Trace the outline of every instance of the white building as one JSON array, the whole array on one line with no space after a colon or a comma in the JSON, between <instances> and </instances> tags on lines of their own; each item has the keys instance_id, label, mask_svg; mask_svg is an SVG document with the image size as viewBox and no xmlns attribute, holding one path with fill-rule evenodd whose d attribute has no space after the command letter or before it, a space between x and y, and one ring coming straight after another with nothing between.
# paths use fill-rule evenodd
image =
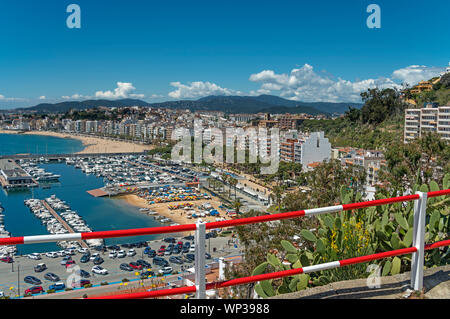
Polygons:
<instances>
[{"instance_id":1,"label":"white building","mask_svg":"<svg viewBox=\"0 0 450 319\"><path fill-rule=\"evenodd\" d=\"M422 136L423 133L432 132L439 134L444 140L450 140L450 103L446 106L438 106L435 104L429 103L424 108L416 109L405 109L404 143L406 143L417 138Z\"/></svg>"}]
</instances>

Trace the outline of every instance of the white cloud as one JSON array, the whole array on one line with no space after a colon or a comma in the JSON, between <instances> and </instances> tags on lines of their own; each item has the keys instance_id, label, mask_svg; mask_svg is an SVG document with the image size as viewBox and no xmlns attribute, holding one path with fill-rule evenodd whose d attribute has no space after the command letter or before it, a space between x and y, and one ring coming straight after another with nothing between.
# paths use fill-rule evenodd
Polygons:
<instances>
[{"instance_id":1,"label":"white cloud","mask_svg":"<svg viewBox=\"0 0 450 319\"><path fill-rule=\"evenodd\" d=\"M40 96L39 99L41 100L45 100L46 98L46 96L42 95L44 96Z\"/></svg>"},{"instance_id":2,"label":"white cloud","mask_svg":"<svg viewBox=\"0 0 450 319\"><path fill-rule=\"evenodd\" d=\"M70 96L62 96L63 99L88 99L92 97L88 96L85 96L77 93Z\"/></svg>"},{"instance_id":3,"label":"white cloud","mask_svg":"<svg viewBox=\"0 0 450 319\"><path fill-rule=\"evenodd\" d=\"M27 99L23 98L7 97L3 96L5 95L0 94L0 101L4 101L11 102L11 101L16 102L20 102L27 101Z\"/></svg>"},{"instance_id":4,"label":"white cloud","mask_svg":"<svg viewBox=\"0 0 450 319\"><path fill-rule=\"evenodd\" d=\"M404 83L406 83L412 86L423 80L428 80L434 77L438 76L445 71L445 68L435 67L429 67L422 65L412 65L410 66L396 70L392 74L392 78L400 80Z\"/></svg>"},{"instance_id":5,"label":"white cloud","mask_svg":"<svg viewBox=\"0 0 450 319\"><path fill-rule=\"evenodd\" d=\"M243 95L243 92L237 91L231 89L223 88L214 83L199 81L195 81L197 82L192 82L186 85L179 82L172 82L169 84L177 89L168 93L169 97L176 99L189 98L195 98L202 97L210 95Z\"/></svg>"},{"instance_id":6,"label":"white cloud","mask_svg":"<svg viewBox=\"0 0 450 319\"><path fill-rule=\"evenodd\" d=\"M261 92L267 95L273 91L279 91L280 96L288 99L300 101L345 102L361 102L360 93L370 88L378 87L379 88L396 88L400 89L401 85L389 78L381 77L377 79L370 79L355 81L353 82L339 78L335 79L325 74L320 74L316 73L311 65L306 64L300 68L292 69L289 74L277 74L272 70L264 70L258 73L250 75L249 80L253 82L257 82L261 83L261 88L253 93Z\"/></svg>"},{"instance_id":7,"label":"white cloud","mask_svg":"<svg viewBox=\"0 0 450 319\"><path fill-rule=\"evenodd\" d=\"M95 93L95 97L100 98L115 99L133 97L143 98L145 96L142 94L132 94L131 92L135 91L136 88L132 85L132 83L121 82L117 82L117 88L114 89L114 91L98 91Z\"/></svg>"}]
</instances>

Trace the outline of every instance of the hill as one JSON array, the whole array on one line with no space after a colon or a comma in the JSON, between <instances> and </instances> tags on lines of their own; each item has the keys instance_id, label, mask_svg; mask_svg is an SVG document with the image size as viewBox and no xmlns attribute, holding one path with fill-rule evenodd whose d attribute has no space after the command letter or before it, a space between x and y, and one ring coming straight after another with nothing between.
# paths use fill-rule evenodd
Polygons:
<instances>
[{"instance_id":1,"label":"hill","mask_svg":"<svg viewBox=\"0 0 450 319\"><path fill-rule=\"evenodd\" d=\"M361 108L362 104L354 103L301 102L289 100L280 97L269 95L261 95L259 96L209 96L201 98L197 100L185 100L169 101L157 103L149 103L141 100L133 99L107 100L70 101L52 104L48 103L43 103L32 107L15 109L19 111L31 111L43 113L55 113L66 112L71 109L75 109L79 110L93 108L101 106L108 107L114 107L137 106L159 108L184 109L189 109L193 111L203 110L212 111L222 111L228 113L257 113L261 112L280 113L304 113L313 115L322 114L329 115L335 113L342 114L348 110L349 106L356 108Z\"/></svg>"}]
</instances>

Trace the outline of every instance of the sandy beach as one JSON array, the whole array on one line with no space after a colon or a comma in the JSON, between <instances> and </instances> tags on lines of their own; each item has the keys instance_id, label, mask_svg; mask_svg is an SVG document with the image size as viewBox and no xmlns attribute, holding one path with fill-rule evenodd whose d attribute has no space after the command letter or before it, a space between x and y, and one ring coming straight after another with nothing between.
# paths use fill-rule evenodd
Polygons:
<instances>
[{"instance_id":1,"label":"sandy beach","mask_svg":"<svg viewBox=\"0 0 450 319\"><path fill-rule=\"evenodd\" d=\"M146 200L136 195L132 194L127 195L123 195L116 197L124 200L131 205L142 208L148 208L156 212L160 215L172 219L175 223L182 224L191 224L196 222L195 218L188 219L186 213L183 209L171 210L167 206L174 203L166 203L148 204ZM220 217L227 219L230 219L224 210L218 207L222 204L217 199L211 198L213 199L205 200L207 199L192 201L186 201L194 204L194 206L202 205L203 203L208 202L216 209L220 212ZM216 216L208 216L204 217L200 217L203 221L210 222L216 221Z\"/></svg>"},{"instance_id":2,"label":"sandy beach","mask_svg":"<svg viewBox=\"0 0 450 319\"><path fill-rule=\"evenodd\" d=\"M81 140L85 148L80 152L76 154L97 153L105 153L138 152L143 152L143 151L152 149L155 147L152 145L144 145L132 143L131 142L115 141L98 137L88 137L75 135L64 133L53 132L45 131L28 131L20 134L29 135L35 135L50 136L62 138L69 138ZM0 134L18 134L17 131L4 130L0 130Z\"/></svg>"}]
</instances>

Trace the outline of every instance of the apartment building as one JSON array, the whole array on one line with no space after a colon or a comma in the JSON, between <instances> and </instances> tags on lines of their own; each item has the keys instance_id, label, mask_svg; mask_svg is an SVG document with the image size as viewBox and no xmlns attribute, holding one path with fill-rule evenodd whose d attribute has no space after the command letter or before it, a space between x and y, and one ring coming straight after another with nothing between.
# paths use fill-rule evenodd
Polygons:
<instances>
[{"instance_id":1,"label":"apartment building","mask_svg":"<svg viewBox=\"0 0 450 319\"><path fill-rule=\"evenodd\" d=\"M438 133L444 140L450 140L450 103L446 106L439 106L435 103L428 103L423 108L417 109L406 109L405 112L404 141L406 143L419 137L428 132Z\"/></svg>"},{"instance_id":2,"label":"apartment building","mask_svg":"<svg viewBox=\"0 0 450 319\"><path fill-rule=\"evenodd\" d=\"M307 134L300 133L300 132L291 130L285 133L280 140L280 161L299 163L305 168L310 164L315 162L320 163L331 159L331 145L327 138L324 137L324 132L314 132Z\"/></svg>"}]
</instances>

